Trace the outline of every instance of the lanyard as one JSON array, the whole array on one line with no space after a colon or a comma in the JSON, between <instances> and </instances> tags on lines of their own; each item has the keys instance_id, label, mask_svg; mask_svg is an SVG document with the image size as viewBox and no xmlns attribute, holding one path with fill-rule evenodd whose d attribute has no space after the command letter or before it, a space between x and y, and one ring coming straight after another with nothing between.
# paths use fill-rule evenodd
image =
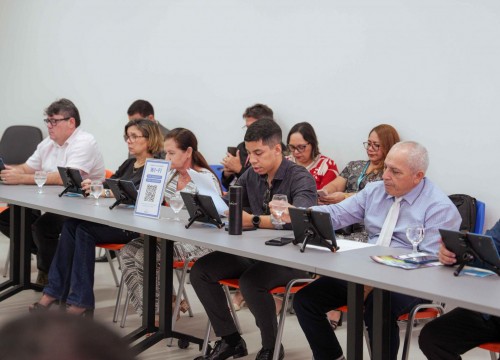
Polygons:
<instances>
[{"instance_id":1,"label":"lanyard","mask_svg":"<svg viewBox=\"0 0 500 360\"><path fill-rule=\"evenodd\" d=\"M366 176L366 171L370 163L370 161L368 161L365 166L362 172L359 176L357 180L357 191L359 191L359 188L361 183Z\"/></svg>"}]
</instances>

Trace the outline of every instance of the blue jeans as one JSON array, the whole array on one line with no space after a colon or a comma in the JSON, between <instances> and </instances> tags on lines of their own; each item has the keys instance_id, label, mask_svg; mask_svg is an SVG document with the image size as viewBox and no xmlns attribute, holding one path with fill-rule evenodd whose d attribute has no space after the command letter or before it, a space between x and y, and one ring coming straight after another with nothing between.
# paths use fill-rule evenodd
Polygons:
<instances>
[{"instance_id":1,"label":"blue jeans","mask_svg":"<svg viewBox=\"0 0 500 360\"><path fill-rule=\"evenodd\" d=\"M44 293L59 300L64 301L68 304L84 308L94 308L95 302L93 291L95 260L95 245L101 243L127 243L131 240L138 237L138 233L127 231L109 226L76 219L68 219L64 224L54 258L49 271L49 283L44 289Z\"/></svg>"},{"instance_id":2,"label":"blue jeans","mask_svg":"<svg viewBox=\"0 0 500 360\"><path fill-rule=\"evenodd\" d=\"M325 277L321 277L302 289L295 295L293 304L300 325L305 334L313 353L315 360L335 359L341 357L343 352L335 334L326 317L326 313L341 306L347 305L347 281ZM399 346L399 330L396 319L401 315L408 312L416 305L427 301L418 298L396 293L390 293L391 304L390 325L391 333L390 337L391 359L396 360ZM365 302L364 311L364 320L367 327L371 342L372 336L373 314L373 305L372 294L369 294Z\"/></svg>"}]
</instances>

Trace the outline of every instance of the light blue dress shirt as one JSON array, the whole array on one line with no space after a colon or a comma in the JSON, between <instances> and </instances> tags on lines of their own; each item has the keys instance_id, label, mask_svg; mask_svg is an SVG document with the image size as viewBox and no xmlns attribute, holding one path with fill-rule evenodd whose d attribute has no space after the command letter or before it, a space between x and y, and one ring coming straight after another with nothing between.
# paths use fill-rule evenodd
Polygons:
<instances>
[{"instance_id":1,"label":"light blue dress shirt","mask_svg":"<svg viewBox=\"0 0 500 360\"><path fill-rule=\"evenodd\" d=\"M424 178L416 187L402 197L399 215L390 246L400 248L413 248L406 236L406 230L409 225L423 224L425 228L424 240L419 244L419 250L437 254L440 244L440 235L438 230L442 228L458 231L462 220L456 207L445 194L428 179ZM337 204L318 206L311 207L313 210L326 212L330 213L334 230L355 223L364 222L365 228L369 236L368 243L376 244L383 224L387 214L394 201L394 197L386 193L383 180L367 184L365 188L355 195Z\"/></svg>"}]
</instances>

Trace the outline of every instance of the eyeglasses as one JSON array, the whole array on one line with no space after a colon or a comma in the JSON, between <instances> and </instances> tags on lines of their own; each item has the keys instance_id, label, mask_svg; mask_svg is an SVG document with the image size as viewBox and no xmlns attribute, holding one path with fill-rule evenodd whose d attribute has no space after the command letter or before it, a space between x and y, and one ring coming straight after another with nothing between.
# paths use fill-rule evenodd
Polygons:
<instances>
[{"instance_id":1,"label":"eyeglasses","mask_svg":"<svg viewBox=\"0 0 500 360\"><path fill-rule=\"evenodd\" d=\"M287 146L288 150L292 153L296 151L300 153L304 152L307 147L310 143L305 143L307 144L296 145L296 146L289 144Z\"/></svg>"},{"instance_id":2,"label":"eyeglasses","mask_svg":"<svg viewBox=\"0 0 500 360\"><path fill-rule=\"evenodd\" d=\"M381 145L381 144L374 143L370 142L363 142L363 145L366 150L367 150L371 147L373 150L378 151L380 149Z\"/></svg>"},{"instance_id":3,"label":"eyeglasses","mask_svg":"<svg viewBox=\"0 0 500 360\"><path fill-rule=\"evenodd\" d=\"M141 136L133 134L129 135L124 134L123 137L123 138L126 143L129 139L131 143L137 141L138 138L148 138L145 136Z\"/></svg>"},{"instance_id":4,"label":"eyeglasses","mask_svg":"<svg viewBox=\"0 0 500 360\"><path fill-rule=\"evenodd\" d=\"M66 121L70 119L72 117L65 117L67 118L57 119L51 119L47 118L43 120L48 127L49 123L52 127L56 126L59 122L64 121Z\"/></svg>"}]
</instances>

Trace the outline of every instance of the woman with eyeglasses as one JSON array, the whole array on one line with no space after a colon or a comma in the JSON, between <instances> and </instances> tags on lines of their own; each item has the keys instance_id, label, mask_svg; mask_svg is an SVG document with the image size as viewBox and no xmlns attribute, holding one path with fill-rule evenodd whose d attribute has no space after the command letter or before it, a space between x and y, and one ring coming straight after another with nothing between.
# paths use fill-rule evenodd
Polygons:
<instances>
[{"instance_id":1,"label":"woman with eyeglasses","mask_svg":"<svg viewBox=\"0 0 500 360\"><path fill-rule=\"evenodd\" d=\"M370 131L368 139L363 145L367 152L368 160L363 160L351 161L348 164L337 178L323 188L324 193L320 193L319 204L326 204L338 203L362 190L369 182L382 180L385 157L394 144L400 141L398 133L391 125L382 124L375 127ZM366 242L368 237L363 224L355 224L345 228L337 230L344 238L357 241ZM337 327L342 325L342 313L336 310L332 310L326 314L334 331Z\"/></svg>"},{"instance_id":2,"label":"woman with eyeglasses","mask_svg":"<svg viewBox=\"0 0 500 360\"><path fill-rule=\"evenodd\" d=\"M46 311L52 305L57 302L66 302L66 312L77 315L86 316L92 316L95 305L95 300L93 290L94 281L95 245L101 243L127 243L140 235L138 233L78 219L69 219L64 222L55 256L52 262L48 276L49 283L43 290L43 294L40 300L29 307L30 312ZM132 181L136 187L140 184L144 167L147 158L151 158L162 148L162 136L156 123L145 119L131 120L126 124L124 137L130 153L133 157L126 160L118 169L112 178ZM90 189L90 180L84 180L81 188L88 193ZM114 197L113 193L108 189L103 189L102 197Z\"/></svg>"},{"instance_id":3,"label":"woman with eyeglasses","mask_svg":"<svg viewBox=\"0 0 500 360\"><path fill-rule=\"evenodd\" d=\"M164 195L168 205L176 193L183 192L195 193L198 191L187 170L192 169L201 174L205 174L210 177L221 195L221 185L216 175L211 169L204 157L198 149L198 142L196 137L190 130L183 128L175 128L165 135L164 150L166 157L171 163ZM142 316L143 304L143 281L144 253L144 241L141 237L130 242L121 249L122 271L123 277L130 295L130 300L137 313ZM211 252L213 250L186 243L174 242L174 261L183 261L189 258L198 258ZM159 280L160 254L160 243L156 243L156 260L157 264L155 305L157 314L159 307L159 290L160 284ZM185 313L188 309L187 303L184 299L180 304L180 310ZM172 307L176 300L174 296L172 303Z\"/></svg>"},{"instance_id":4,"label":"woman with eyeglasses","mask_svg":"<svg viewBox=\"0 0 500 360\"><path fill-rule=\"evenodd\" d=\"M312 125L307 122L302 122L294 125L289 132L287 139L287 147L290 154L287 159L305 167L310 171L316 182L316 186L319 191L326 185L331 182L339 175L337 166L333 160L321 154L319 150L319 146L316 134Z\"/></svg>"}]
</instances>

